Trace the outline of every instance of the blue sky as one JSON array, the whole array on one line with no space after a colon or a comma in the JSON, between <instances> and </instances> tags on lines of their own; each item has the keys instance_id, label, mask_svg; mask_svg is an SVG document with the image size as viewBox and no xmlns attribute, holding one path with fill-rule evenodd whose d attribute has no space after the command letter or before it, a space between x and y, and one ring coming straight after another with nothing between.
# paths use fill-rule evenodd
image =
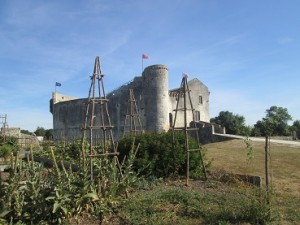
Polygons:
<instances>
[{"instance_id":1,"label":"blue sky","mask_svg":"<svg viewBox=\"0 0 300 225\"><path fill-rule=\"evenodd\" d=\"M32 131L41 126L47 129L52 128L52 116L49 110L49 101L56 81L63 85L57 88L57 92L76 97L87 97L95 56L100 57L106 92L112 91L141 73L141 54L146 53L150 58L144 61L144 67L153 64L166 64L169 69L169 88L180 86L183 71L192 78L196 77L209 87L210 93L210 117L216 117L220 111L228 111L244 116L248 125L252 125L265 116L265 111L273 105L287 108L294 120L300 119L300 87L299 64L300 54L300 1L294 0L139 0L53 0L49 1L27 0L0 0L0 115L7 114L9 127L18 127Z\"/></svg>"}]
</instances>

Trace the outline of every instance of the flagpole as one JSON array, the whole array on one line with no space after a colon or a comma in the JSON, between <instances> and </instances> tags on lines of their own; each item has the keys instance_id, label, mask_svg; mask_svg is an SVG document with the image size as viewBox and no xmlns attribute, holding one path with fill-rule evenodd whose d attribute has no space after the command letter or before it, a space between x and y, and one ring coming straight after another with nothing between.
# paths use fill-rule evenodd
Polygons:
<instances>
[{"instance_id":1,"label":"flagpole","mask_svg":"<svg viewBox=\"0 0 300 225\"><path fill-rule=\"evenodd\" d=\"M56 92L56 86L57 86L55 82L55 94Z\"/></svg>"}]
</instances>

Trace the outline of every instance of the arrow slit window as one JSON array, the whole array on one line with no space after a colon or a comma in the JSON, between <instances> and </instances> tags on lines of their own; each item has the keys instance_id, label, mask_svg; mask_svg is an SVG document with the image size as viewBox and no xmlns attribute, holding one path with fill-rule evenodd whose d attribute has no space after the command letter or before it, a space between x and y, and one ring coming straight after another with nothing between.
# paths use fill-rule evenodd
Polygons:
<instances>
[{"instance_id":1,"label":"arrow slit window","mask_svg":"<svg viewBox=\"0 0 300 225\"><path fill-rule=\"evenodd\" d=\"M203 100L202 96L199 96L199 104L203 104Z\"/></svg>"}]
</instances>

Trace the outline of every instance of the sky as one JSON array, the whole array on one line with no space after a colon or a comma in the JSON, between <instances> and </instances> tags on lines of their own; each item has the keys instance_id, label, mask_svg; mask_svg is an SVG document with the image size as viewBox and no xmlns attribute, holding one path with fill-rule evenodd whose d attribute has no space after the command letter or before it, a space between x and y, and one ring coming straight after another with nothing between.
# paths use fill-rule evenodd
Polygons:
<instances>
[{"instance_id":1,"label":"sky","mask_svg":"<svg viewBox=\"0 0 300 225\"><path fill-rule=\"evenodd\" d=\"M60 87L56 87L56 91L63 94L80 98L87 97L90 84L90 76L93 71L95 57L99 56L104 79L106 94L130 81L136 76L140 76L142 71L142 53L150 57L143 62L144 67L155 64L165 64L169 70L169 89L181 86L182 73L188 73L190 78L197 78L210 89L210 118L217 117L220 111L228 111L245 117L246 125L252 125L263 118L267 109L274 105L286 108L294 120L300 120L300 85L300 1L296 0L134 0L53 0L49 1L31 0L0 0L0 115L7 115L8 127L18 127L25 130L35 131L37 126L52 129L52 115L49 111L49 102L56 82L62 83Z\"/></svg>"}]
</instances>

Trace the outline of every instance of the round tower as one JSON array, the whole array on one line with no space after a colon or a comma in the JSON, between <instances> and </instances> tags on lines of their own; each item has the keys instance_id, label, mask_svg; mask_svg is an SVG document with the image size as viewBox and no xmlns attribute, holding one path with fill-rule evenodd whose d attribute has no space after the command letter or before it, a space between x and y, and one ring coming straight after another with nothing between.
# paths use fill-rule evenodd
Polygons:
<instances>
[{"instance_id":1,"label":"round tower","mask_svg":"<svg viewBox=\"0 0 300 225\"><path fill-rule=\"evenodd\" d=\"M143 78L143 91L144 105L145 109L144 111L145 115L146 129L147 130L155 132L160 132L169 129L168 116L169 103L168 92L168 68L164 65L153 65L144 69L142 76Z\"/></svg>"}]
</instances>

